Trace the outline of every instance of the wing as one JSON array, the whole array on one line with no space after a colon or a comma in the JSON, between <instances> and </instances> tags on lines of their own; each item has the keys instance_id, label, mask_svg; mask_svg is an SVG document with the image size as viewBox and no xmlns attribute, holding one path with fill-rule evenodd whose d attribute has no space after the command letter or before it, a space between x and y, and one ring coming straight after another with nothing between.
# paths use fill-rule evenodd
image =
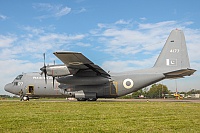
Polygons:
<instances>
[{"instance_id":1,"label":"wing","mask_svg":"<svg viewBox=\"0 0 200 133\"><path fill-rule=\"evenodd\" d=\"M67 65L68 68L72 69L77 70L77 73L75 75L83 76L87 76L92 74L93 75L99 75L105 77L110 77L110 75L100 67L97 65L96 65L82 54L83 53L73 52L54 52L53 54L59 58L65 65Z\"/></svg>"}]
</instances>

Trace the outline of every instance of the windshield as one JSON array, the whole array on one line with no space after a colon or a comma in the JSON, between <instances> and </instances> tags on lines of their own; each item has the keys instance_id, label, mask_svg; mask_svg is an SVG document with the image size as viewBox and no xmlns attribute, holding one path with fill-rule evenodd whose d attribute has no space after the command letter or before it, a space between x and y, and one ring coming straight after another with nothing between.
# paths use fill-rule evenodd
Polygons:
<instances>
[{"instance_id":1,"label":"windshield","mask_svg":"<svg viewBox=\"0 0 200 133\"><path fill-rule=\"evenodd\" d=\"M21 79L23 76L24 75L19 75L14 79L18 80L22 80Z\"/></svg>"}]
</instances>

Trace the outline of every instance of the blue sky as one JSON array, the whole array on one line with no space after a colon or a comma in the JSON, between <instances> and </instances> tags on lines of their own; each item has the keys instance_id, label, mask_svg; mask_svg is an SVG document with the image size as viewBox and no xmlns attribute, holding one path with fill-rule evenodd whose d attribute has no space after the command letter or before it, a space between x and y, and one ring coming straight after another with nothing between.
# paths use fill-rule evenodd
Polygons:
<instances>
[{"instance_id":1,"label":"blue sky","mask_svg":"<svg viewBox=\"0 0 200 133\"><path fill-rule=\"evenodd\" d=\"M15 77L23 72L33 72L38 71L43 65L43 53L46 53L47 58L46 63L51 65L55 59L57 64L61 63L52 53L56 51L73 51L82 52L84 55L107 71L118 72L139 69L148 68L153 66L171 30L178 28L184 31L190 59L191 67L197 70L200 70L200 54L199 50L200 46L200 2L197 0L175 0L162 1L160 0L153 0L149 1L143 0L138 1L134 0L125 0L121 1L111 0L58 0L53 2L45 0L37 0L29 1L25 0L17 1L6 1L0 0L0 72L1 70L0 94L7 94L3 89L5 84L13 81ZM199 89L200 74L198 71L191 77L176 80L179 91L187 91L191 89ZM175 80L165 80L161 82L167 85L170 90L175 91Z\"/></svg>"}]
</instances>

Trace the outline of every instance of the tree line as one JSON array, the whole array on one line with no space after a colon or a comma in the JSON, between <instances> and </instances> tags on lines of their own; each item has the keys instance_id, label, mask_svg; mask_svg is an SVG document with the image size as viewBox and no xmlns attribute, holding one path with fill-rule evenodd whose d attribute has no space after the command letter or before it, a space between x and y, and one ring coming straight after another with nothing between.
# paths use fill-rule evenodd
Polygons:
<instances>
[{"instance_id":1,"label":"tree line","mask_svg":"<svg viewBox=\"0 0 200 133\"><path fill-rule=\"evenodd\" d=\"M136 92L135 92L130 95L124 96L120 98L165 98L163 97L168 98L172 97L174 96L170 94L174 94L174 92L171 92L166 85L160 84L154 84L149 88L151 89L145 88L141 89ZM200 94L200 90L193 89L187 92L180 92L180 94L184 94L188 95L195 94Z\"/></svg>"}]
</instances>

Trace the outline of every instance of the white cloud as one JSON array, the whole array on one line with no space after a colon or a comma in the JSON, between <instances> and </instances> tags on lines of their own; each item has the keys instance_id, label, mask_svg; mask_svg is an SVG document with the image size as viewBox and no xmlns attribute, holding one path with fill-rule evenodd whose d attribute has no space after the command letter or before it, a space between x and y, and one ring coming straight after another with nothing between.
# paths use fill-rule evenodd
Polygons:
<instances>
[{"instance_id":1,"label":"white cloud","mask_svg":"<svg viewBox=\"0 0 200 133\"><path fill-rule=\"evenodd\" d=\"M56 17L60 17L68 14L69 12L70 14L71 8L67 7L62 7L64 8L59 9L55 14Z\"/></svg>"},{"instance_id":2,"label":"white cloud","mask_svg":"<svg viewBox=\"0 0 200 133\"><path fill-rule=\"evenodd\" d=\"M103 68L108 71L115 72L115 73L117 72L121 72L135 70L147 68L153 67L153 66L156 61L157 56L152 56L152 57L145 59L137 60L133 58L131 59L133 60L116 60L118 61L112 60L103 62L102 67Z\"/></svg>"},{"instance_id":3,"label":"white cloud","mask_svg":"<svg viewBox=\"0 0 200 133\"><path fill-rule=\"evenodd\" d=\"M8 17L4 15L1 15L0 13L0 20L4 20L8 19Z\"/></svg>"},{"instance_id":4,"label":"white cloud","mask_svg":"<svg viewBox=\"0 0 200 133\"><path fill-rule=\"evenodd\" d=\"M71 41L74 41L83 39L83 38L86 36L82 34L74 35L59 34L53 33L49 33L51 34L47 34L43 36L40 36L39 40L42 42L48 42L63 43L67 43Z\"/></svg>"},{"instance_id":5,"label":"white cloud","mask_svg":"<svg viewBox=\"0 0 200 133\"><path fill-rule=\"evenodd\" d=\"M87 47L92 46L90 45L92 44L79 42L75 44L78 46L85 47Z\"/></svg>"},{"instance_id":6,"label":"white cloud","mask_svg":"<svg viewBox=\"0 0 200 133\"><path fill-rule=\"evenodd\" d=\"M74 13L77 14L82 13L87 11L85 7L84 9L82 6L82 8L78 10L74 10Z\"/></svg>"},{"instance_id":7,"label":"white cloud","mask_svg":"<svg viewBox=\"0 0 200 133\"><path fill-rule=\"evenodd\" d=\"M106 27L105 24L99 23L96 25L100 28L102 28Z\"/></svg>"},{"instance_id":8,"label":"white cloud","mask_svg":"<svg viewBox=\"0 0 200 133\"><path fill-rule=\"evenodd\" d=\"M16 74L19 74L23 72L30 72L39 71L39 70L38 66L42 66L42 62L36 63L30 62L32 61L25 60L9 59L7 60L0 60L1 66L0 64L0 69L3 70L1 76L3 75L7 75L11 74L16 76Z\"/></svg>"},{"instance_id":9,"label":"white cloud","mask_svg":"<svg viewBox=\"0 0 200 133\"><path fill-rule=\"evenodd\" d=\"M86 12L86 8L81 8L79 11L79 13Z\"/></svg>"},{"instance_id":10,"label":"white cloud","mask_svg":"<svg viewBox=\"0 0 200 133\"><path fill-rule=\"evenodd\" d=\"M86 35L82 34L68 35L66 33L60 34L52 32L48 32L45 27L43 28L37 28L28 26L21 27L21 29L25 31L25 33L17 36L18 35L0 35L0 47L2 47L2 49L0 49L0 59L13 59L25 58L29 57L30 60L38 58L37 54L41 55L41 54L46 52L47 51L51 53L52 53L56 50L60 50L64 49L65 50L69 50L72 46L74 47L76 43L80 41L85 38Z\"/></svg>"},{"instance_id":11,"label":"white cloud","mask_svg":"<svg viewBox=\"0 0 200 133\"><path fill-rule=\"evenodd\" d=\"M45 14L38 17L36 18L41 19L43 19L52 17L56 17L56 18L64 16L70 13L71 12L71 8L68 7L63 5L55 5L48 3L36 3L38 4L33 4L33 8L41 12L44 12Z\"/></svg>"},{"instance_id":12,"label":"white cloud","mask_svg":"<svg viewBox=\"0 0 200 133\"><path fill-rule=\"evenodd\" d=\"M130 27L130 23L126 26L118 25L117 22L124 22L121 20L117 21L112 24L99 23L98 26L99 29L94 29L96 30L90 33L95 37L99 44L98 49L102 51L107 53L113 57L116 57L112 60L103 62L102 67L112 71L117 72L125 71L133 69L138 69L152 67L154 64L160 52L163 47L166 40L172 30L177 28L183 30L185 34L191 65L194 68L198 68L200 67L196 64L200 64L200 53L198 50L200 46L199 39L200 41L200 29L195 29L185 28L194 23L190 21L186 22L170 21L166 21L155 23L139 23L136 25L132 25L135 27Z\"/></svg>"},{"instance_id":13,"label":"white cloud","mask_svg":"<svg viewBox=\"0 0 200 133\"><path fill-rule=\"evenodd\" d=\"M186 42L187 44L187 48L189 52L187 53L189 53L190 61L199 61L200 63L200 54L199 50L200 44L199 39L200 41L200 29L191 29L187 28L184 30Z\"/></svg>"},{"instance_id":14,"label":"white cloud","mask_svg":"<svg viewBox=\"0 0 200 133\"><path fill-rule=\"evenodd\" d=\"M126 26L116 25L121 22L122 24L123 20L119 20L112 24L107 24L99 23L98 25L99 29L97 29L94 31L90 32L94 37L95 35L100 44L105 44L104 47L104 51L105 51L112 55L131 54L135 55L136 54L140 52L145 53L149 53L149 51L151 51L160 50L163 46L171 30L178 28L183 30L187 30L186 26L190 25L194 22L189 21L187 22L167 21L160 22L156 23L144 23L142 24L140 23L131 27L130 22L126 24L124 23ZM196 40L196 44L198 42L199 38L199 33L195 34L193 30L192 32L194 33L192 39L193 37L193 41ZM137 27L139 28L132 28L134 27L138 26ZM193 45L195 44L194 42Z\"/></svg>"},{"instance_id":15,"label":"white cloud","mask_svg":"<svg viewBox=\"0 0 200 133\"><path fill-rule=\"evenodd\" d=\"M43 33L44 33L44 29L42 28L37 28L29 26L26 26L22 27L23 29L31 33L28 34L32 33L36 35Z\"/></svg>"},{"instance_id":16,"label":"white cloud","mask_svg":"<svg viewBox=\"0 0 200 133\"><path fill-rule=\"evenodd\" d=\"M114 23L117 24L129 24L130 22L131 21L126 21L122 19L119 20Z\"/></svg>"},{"instance_id":17,"label":"white cloud","mask_svg":"<svg viewBox=\"0 0 200 133\"><path fill-rule=\"evenodd\" d=\"M132 70L135 68L129 66L131 62L132 61L105 61L102 65L102 69L103 67L106 71L115 72L120 72Z\"/></svg>"},{"instance_id":18,"label":"white cloud","mask_svg":"<svg viewBox=\"0 0 200 133\"><path fill-rule=\"evenodd\" d=\"M147 51L152 50L150 51L155 50L160 48L164 45L160 45L158 42L164 41L163 40L165 36L161 36L159 31L156 35L153 31L148 31L146 32L138 30L125 29L109 28L104 30L100 33L97 33L99 42L103 44L105 44L105 46L104 50L109 53L111 54L115 53L120 54L135 54L145 50ZM149 46L153 44L155 45L153 46Z\"/></svg>"},{"instance_id":19,"label":"white cloud","mask_svg":"<svg viewBox=\"0 0 200 133\"><path fill-rule=\"evenodd\" d=\"M178 26L177 21L165 21L161 22L155 23L139 24L139 29L153 29L157 28L170 27L174 27L176 25L177 27L177 24Z\"/></svg>"},{"instance_id":20,"label":"white cloud","mask_svg":"<svg viewBox=\"0 0 200 133\"><path fill-rule=\"evenodd\" d=\"M18 38L14 35L10 35L4 36L6 35L0 35L0 47L8 47L12 46L13 42L15 42L17 39Z\"/></svg>"},{"instance_id":21,"label":"white cloud","mask_svg":"<svg viewBox=\"0 0 200 133\"><path fill-rule=\"evenodd\" d=\"M144 21L148 19L146 17L142 17L141 16L140 20Z\"/></svg>"}]
</instances>

